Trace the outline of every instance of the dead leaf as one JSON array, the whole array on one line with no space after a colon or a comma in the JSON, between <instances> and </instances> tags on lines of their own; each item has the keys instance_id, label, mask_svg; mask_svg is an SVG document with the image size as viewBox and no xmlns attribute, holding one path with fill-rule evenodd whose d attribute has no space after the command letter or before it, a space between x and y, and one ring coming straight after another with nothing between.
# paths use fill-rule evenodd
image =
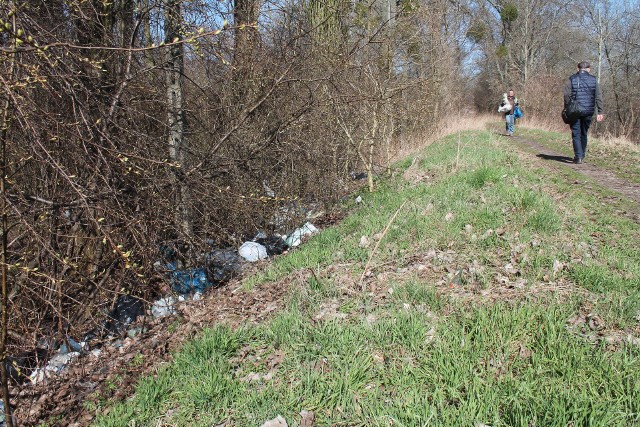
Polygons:
<instances>
[{"instance_id":1,"label":"dead leaf","mask_svg":"<svg viewBox=\"0 0 640 427\"><path fill-rule=\"evenodd\" d=\"M601 317L596 314L592 313L591 313L586 316L586 322L589 327L592 331L597 331L601 330L605 328L605 323Z\"/></svg>"}]
</instances>

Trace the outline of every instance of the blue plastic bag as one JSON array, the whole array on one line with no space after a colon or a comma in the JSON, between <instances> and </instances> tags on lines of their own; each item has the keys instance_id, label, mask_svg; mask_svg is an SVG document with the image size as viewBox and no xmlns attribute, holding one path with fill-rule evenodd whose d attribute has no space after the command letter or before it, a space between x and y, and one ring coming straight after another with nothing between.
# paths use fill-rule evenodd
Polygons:
<instances>
[{"instance_id":1,"label":"blue plastic bag","mask_svg":"<svg viewBox=\"0 0 640 427\"><path fill-rule=\"evenodd\" d=\"M521 118L523 115L522 111L520 110L519 106L516 106L514 110L514 118L517 119Z\"/></svg>"}]
</instances>

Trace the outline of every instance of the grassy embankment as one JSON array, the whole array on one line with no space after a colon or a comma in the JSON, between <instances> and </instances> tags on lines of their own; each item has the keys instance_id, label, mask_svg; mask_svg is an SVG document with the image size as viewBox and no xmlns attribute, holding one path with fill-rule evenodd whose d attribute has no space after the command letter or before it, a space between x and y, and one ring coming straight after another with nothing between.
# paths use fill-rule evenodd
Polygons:
<instances>
[{"instance_id":1,"label":"grassy embankment","mask_svg":"<svg viewBox=\"0 0 640 427\"><path fill-rule=\"evenodd\" d=\"M95 421L97 426L162 425L203 426L258 426L280 414L292 425L300 425L302 410L315 413L315 425L410 426L430 425L469 426L480 423L496 426L626 426L640 423L640 346L629 342L640 336L640 226L616 214L616 207L600 198L597 188L588 192L532 162L524 162L506 145L514 142L478 131L449 136L395 165L395 177L380 183L376 194L362 194L364 203L349 207L353 213L337 227L326 230L289 255L277 258L261 275L245 280L248 287L260 282L286 280L292 284L287 308L265 324L233 330L223 325L205 331L175 355L173 363L159 368L156 376L141 381L134 396ZM361 248L362 235L370 244Z\"/></svg>"}]
</instances>

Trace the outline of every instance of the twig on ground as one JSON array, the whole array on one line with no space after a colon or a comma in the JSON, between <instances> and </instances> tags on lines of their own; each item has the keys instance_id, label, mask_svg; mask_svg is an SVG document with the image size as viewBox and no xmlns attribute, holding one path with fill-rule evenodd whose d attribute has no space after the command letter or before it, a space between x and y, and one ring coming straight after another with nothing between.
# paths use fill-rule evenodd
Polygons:
<instances>
[{"instance_id":1,"label":"twig on ground","mask_svg":"<svg viewBox=\"0 0 640 427\"><path fill-rule=\"evenodd\" d=\"M396 211L388 223L383 232L382 235L376 244L370 255L363 272L360 278L359 283L361 290L364 290L363 281L370 264L376 252L382 241L386 235L390 227L395 220L397 216L407 202L406 199L402 204Z\"/></svg>"}]
</instances>

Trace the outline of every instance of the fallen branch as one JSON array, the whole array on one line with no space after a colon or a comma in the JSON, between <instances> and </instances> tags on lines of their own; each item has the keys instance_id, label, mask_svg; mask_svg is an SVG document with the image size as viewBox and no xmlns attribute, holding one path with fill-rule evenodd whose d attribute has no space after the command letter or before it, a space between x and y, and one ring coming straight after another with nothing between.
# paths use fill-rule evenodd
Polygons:
<instances>
[{"instance_id":1,"label":"fallen branch","mask_svg":"<svg viewBox=\"0 0 640 427\"><path fill-rule=\"evenodd\" d=\"M382 241L386 235L390 227L395 220L399 213L407 202L406 199L402 204L396 211L383 231L382 235L376 244L370 255L363 272L360 278L359 284L360 288L364 291L363 281L370 264Z\"/></svg>"}]
</instances>

